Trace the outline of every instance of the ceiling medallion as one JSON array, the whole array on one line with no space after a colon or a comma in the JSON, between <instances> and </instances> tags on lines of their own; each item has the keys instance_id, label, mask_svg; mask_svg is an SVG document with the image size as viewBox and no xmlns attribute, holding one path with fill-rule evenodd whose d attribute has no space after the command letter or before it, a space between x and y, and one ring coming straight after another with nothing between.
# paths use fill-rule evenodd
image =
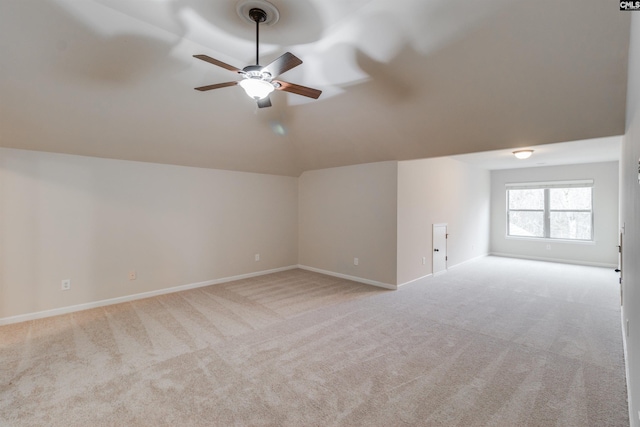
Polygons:
<instances>
[{"instance_id":1,"label":"ceiling medallion","mask_svg":"<svg viewBox=\"0 0 640 427\"><path fill-rule=\"evenodd\" d=\"M251 24L255 24L255 20L251 15L251 9L259 9L265 12L265 19L260 24L269 26L278 22L279 18L279 11L274 5L265 0L242 0L237 4L236 9L237 14L244 20Z\"/></svg>"}]
</instances>

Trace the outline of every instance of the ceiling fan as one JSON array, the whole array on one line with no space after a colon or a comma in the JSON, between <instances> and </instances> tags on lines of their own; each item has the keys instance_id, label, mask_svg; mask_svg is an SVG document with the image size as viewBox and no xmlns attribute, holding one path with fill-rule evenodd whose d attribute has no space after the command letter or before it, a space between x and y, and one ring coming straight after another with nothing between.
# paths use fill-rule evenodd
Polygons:
<instances>
[{"instance_id":1,"label":"ceiling fan","mask_svg":"<svg viewBox=\"0 0 640 427\"><path fill-rule=\"evenodd\" d=\"M237 73L243 76L242 80L209 85L195 88L200 91L205 91L232 86L239 85L244 89L248 96L256 100L259 108L269 107L272 105L269 96L275 89L317 99L323 91L275 79L276 77L301 64L303 62L290 52L285 53L266 66L259 65L259 24L267 19L267 14L263 9L255 7L249 10L249 18L256 23L256 65L250 65L240 69L205 55L194 55L194 57L204 61Z\"/></svg>"}]
</instances>

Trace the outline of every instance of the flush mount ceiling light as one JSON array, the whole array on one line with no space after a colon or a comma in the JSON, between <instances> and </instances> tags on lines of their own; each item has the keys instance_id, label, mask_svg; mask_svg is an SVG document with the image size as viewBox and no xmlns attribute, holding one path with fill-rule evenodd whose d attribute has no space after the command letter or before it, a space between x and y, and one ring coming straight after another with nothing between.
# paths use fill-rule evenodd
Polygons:
<instances>
[{"instance_id":1,"label":"flush mount ceiling light","mask_svg":"<svg viewBox=\"0 0 640 427\"><path fill-rule=\"evenodd\" d=\"M274 90L280 90L316 99L323 93L319 90L275 79L279 75L301 64L301 60L289 52L284 54L266 66L259 65L259 27L261 22L267 25L275 24L279 18L278 10L271 4L264 0L245 0L239 4L237 10L240 15L248 21L256 23L256 65L245 66L242 70L206 55L193 55L198 59L240 74L243 78L242 80L197 87L196 90L203 91L238 85L244 89L248 96L255 100L259 108L269 107L272 105L269 96Z\"/></svg>"},{"instance_id":2,"label":"flush mount ceiling light","mask_svg":"<svg viewBox=\"0 0 640 427\"><path fill-rule=\"evenodd\" d=\"M516 158L521 160L526 159L530 157L534 151L535 150L526 149L528 150L522 150L514 151L513 154L514 154Z\"/></svg>"}]
</instances>

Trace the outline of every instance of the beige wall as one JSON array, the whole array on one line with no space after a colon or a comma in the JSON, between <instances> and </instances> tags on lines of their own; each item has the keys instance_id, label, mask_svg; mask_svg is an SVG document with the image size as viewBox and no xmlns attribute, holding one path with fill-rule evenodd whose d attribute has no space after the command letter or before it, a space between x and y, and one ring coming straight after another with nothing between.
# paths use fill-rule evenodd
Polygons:
<instances>
[{"instance_id":1,"label":"beige wall","mask_svg":"<svg viewBox=\"0 0 640 427\"><path fill-rule=\"evenodd\" d=\"M398 168L398 224L397 283L402 284L432 273L432 224L437 223L447 223L449 236L447 243L448 267L487 254L489 243L489 210L490 176L489 172L449 158L430 159L400 162ZM422 265L422 257L426 257L426 264Z\"/></svg>"},{"instance_id":2,"label":"beige wall","mask_svg":"<svg viewBox=\"0 0 640 427\"><path fill-rule=\"evenodd\" d=\"M629 333L626 338L629 400L631 427L640 427L640 261L640 187L639 178L640 140L640 16L633 14L632 21L630 53L629 60L626 133L623 143L621 162L621 222L624 226L625 233L623 243L623 288L624 300L622 310L624 323L629 322Z\"/></svg>"},{"instance_id":3,"label":"beige wall","mask_svg":"<svg viewBox=\"0 0 640 427\"><path fill-rule=\"evenodd\" d=\"M619 202L618 193L618 162L542 167L492 171L491 178L492 182L491 223L491 252L495 254L517 256L536 259L578 263L590 265L615 267L618 263L618 255L617 251L619 222L618 211ZM581 179L594 179L593 191L594 243L584 243L512 238L506 238L506 196L505 183L513 183ZM551 249L547 250L547 245L551 245Z\"/></svg>"},{"instance_id":4,"label":"beige wall","mask_svg":"<svg viewBox=\"0 0 640 427\"><path fill-rule=\"evenodd\" d=\"M81 304L188 284L290 266L297 264L297 178L102 159L0 148L0 318ZM71 291L60 291L61 279L71 279ZM128 281L129 270L137 271L137 281ZM256 253L260 254L260 262L253 260Z\"/></svg>"},{"instance_id":5,"label":"beige wall","mask_svg":"<svg viewBox=\"0 0 640 427\"><path fill-rule=\"evenodd\" d=\"M391 287L424 275L430 264L431 222L449 222L450 237L449 266L486 253L486 200L484 196L487 174L451 159L377 163L305 172L300 178L284 177L94 158L0 148L0 319L109 300L296 265L353 278L364 282ZM60 281L71 278L71 291L60 291ZM428 256L428 265L409 261ZM444 179L447 188L432 185L434 181ZM128 271L136 270L137 280L128 280ZM253 260L256 253L260 253L261 261Z\"/></svg>"},{"instance_id":6,"label":"beige wall","mask_svg":"<svg viewBox=\"0 0 640 427\"><path fill-rule=\"evenodd\" d=\"M396 243L397 161L367 164L304 172L299 179L299 263L303 266L389 285L396 285ZM359 259L359 266L354 265L355 256Z\"/></svg>"}]
</instances>

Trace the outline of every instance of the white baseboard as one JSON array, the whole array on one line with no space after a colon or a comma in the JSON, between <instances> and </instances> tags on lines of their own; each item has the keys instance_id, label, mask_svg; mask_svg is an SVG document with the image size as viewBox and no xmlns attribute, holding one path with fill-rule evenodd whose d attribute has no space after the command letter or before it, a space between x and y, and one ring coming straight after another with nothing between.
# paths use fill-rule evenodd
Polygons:
<instances>
[{"instance_id":1,"label":"white baseboard","mask_svg":"<svg viewBox=\"0 0 640 427\"><path fill-rule=\"evenodd\" d=\"M457 268L464 265L468 263L477 261L486 257L490 255L487 252L486 254L480 255L476 257L472 258L469 259L448 267L447 269L452 269Z\"/></svg>"},{"instance_id":2,"label":"white baseboard","mask_svg":"<svg viewBox=\"0 0 640 427\"><path fill-rule=\"evenodd\" d=\"M65 314L95 308L137 300L172 293L224 283L279 272L298 268L297 264L284 267L217 279L201 282L183 285L130 295L103 300L49 310L8 317L0 318L0 326Z\"/></svg>"},{"instance_id":3,"label":"white baseboard","mask_svg":"<svg viewBox=\"0 0 640 427\"><path fill-rule=\"evenodd\" d=\"M428 274L411 280L398 285L398 288L424 279L442 274L451 269L457 268L467 263L472 262L479 260L488 256L490 254L485 254L478 256L461 262L447 267L447 269L441 272L434 274Z\"/></svg>"},{"instance_id":4,"label":"white baseboard","mask_svg":"<svg viewBox=\"0 0 640 427\"><path fill-rule=\"evenodd\" d=\"M625 370L627 390L627 400L629 408L630 425L633 426L635 421L631 403L633 400L631 394L631 380L629 368L629 362L627 346L627 341L625 319L625 314L623 310L621 310L621 323L623 343L623 351ZM640 411L637 416L640 418Z\"/></svg>"},{"instance_id":5,"label":"white baseboard","mask_svg":"<svg viewBox=\"0 0 640 427\"><path fill-rule=\"evenodd\" d=\"M404 286L411 284L416 282L433 276L433 274L427 274L427 275L408 281L398 285L398 288Z\"/></svg>"},{"instance_id":6,"label":"white baseboard","mask_svg":"<svg viewBox=\"0 0 640 427\"><path fill-rule=\"evenodd\" d=\"M602 263L585 261L571 260L565 259L553 258L530 256L515 254L503 253L491 252L490 255L493 256L532 260L539 261L560 263L569 264L588 266L610 268L618 268L617 264Z\"/></svg>"},{"instance_id":7,"label":"white baseboard","mask_svg":"<svg viewBox=\"0 0 640 427\"><path fill-rule=\"evenodd\" d=\"M312 267L303 265L296 266L301 269L335 277L336 277L353 281L392 290L397 290L397 286L395 285L385 283L363 278L333 272Z\"/></svg>"}]
</instances>

